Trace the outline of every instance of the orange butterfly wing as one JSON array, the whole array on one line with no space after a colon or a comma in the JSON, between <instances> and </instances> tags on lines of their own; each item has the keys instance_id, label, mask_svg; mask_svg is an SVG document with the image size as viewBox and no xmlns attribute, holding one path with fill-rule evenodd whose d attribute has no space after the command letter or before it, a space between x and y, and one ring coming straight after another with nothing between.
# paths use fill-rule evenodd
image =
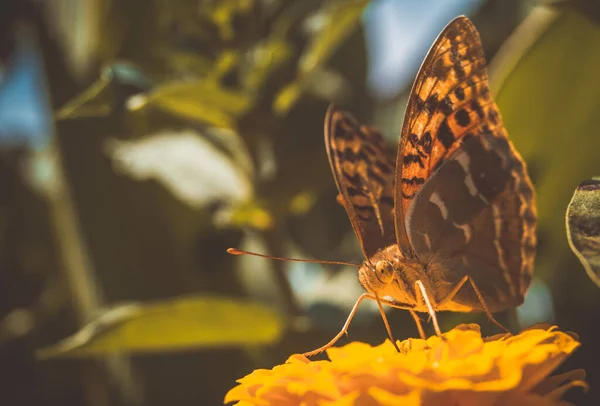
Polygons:
<instances>
[{"instance_id":1,"label":"orange butterfly wing","mask_svg":"<svg viewBox=\"0 0 600 406\"><path fill-rule=\"evenodd\" d=\"M395 224L398 242L402 251L406 253L412 252L405 230L404 217L409 206L414 197L425 182L453 151L460 147L460 139L469 133L490 132L499 137L506 137L498 110L491 96L482 45L477 30L467 17L461 16L449 23L434 42L423 63L412 88L404 118L396 165L396 178L399 184L395 191L395 200L399 209L396 213Z\"/></svg>"}]
</instances>

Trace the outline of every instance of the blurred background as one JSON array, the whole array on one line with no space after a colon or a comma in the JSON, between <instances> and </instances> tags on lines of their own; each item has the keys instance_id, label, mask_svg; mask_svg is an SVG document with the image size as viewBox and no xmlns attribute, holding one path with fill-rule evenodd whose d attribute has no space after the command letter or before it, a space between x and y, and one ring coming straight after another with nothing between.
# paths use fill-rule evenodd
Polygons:
<instances>
[{"instance_id":1,"label":"blurred background","mask_svg":"<svg viewBox=\"0 0 600 406\"><path fill-rule=\"evenodd\" d=\"M497 318L515 332L536 322L550 322L580 335L582 346L562 369L586 368L591 389L587 396L574 389L567 399L582 405L600 405L600 317L600 292L569 248L565 228L565 212L577 184L600 173L600 7L597 1L449 0L128 0L3 0L0 4L0 400L12 405L218 405L237 379L257 368L271 368L293 354L320 347L338 332L362 290L353 267L272 261L226 254L228 246L286 257L361 262L361 253L344 210L335 202L336 191L323 144L323 117L330 101L341 105L365 123L376 125L396 144L408 92L426 51L442 28L456 15L467 14L479 29L490 66L491 84L511 138L526 160L538 194L539 244L535 278L524 305ZM340 345L354 339L379 344L387 337L376 307L364 304ZM487 336L499 332L481 314L439 314L445 331L462 322L478 322ZM387 312L395 338L402 339L419 334L408 312Z\"/></svg>"}]
</instances>

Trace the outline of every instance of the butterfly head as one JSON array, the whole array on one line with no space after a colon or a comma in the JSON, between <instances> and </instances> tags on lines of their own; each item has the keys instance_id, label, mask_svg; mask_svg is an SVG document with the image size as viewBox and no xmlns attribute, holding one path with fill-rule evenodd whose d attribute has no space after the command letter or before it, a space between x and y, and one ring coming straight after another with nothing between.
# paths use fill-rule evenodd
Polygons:
<instances>
[{"instance_id":1,"label":"butterfly head","mask_svg":"<svg viewBox=\"0 0 600 406\"><path fill-rule=\"evenodd\" d=\"M387 247L375 253L372 257L365 261L359 269L359 280L366 290L381 297L390 296L397 300L409 303L414 300L414 295L410 294L411 289L407 289L405 285L407 280L412 281L428 279L424 272L424 266L418 261L406 258L399 249L398 245L394 244Z\"/></svg>"},{"instance_id":2,"label":"butterfly head","mask_svg":"<svg viewBox=\"0 0 600 406\"><path fill-rule=\"evenodd\" d=\"M395 271L398 265L394 258L385 255L383 256L376 256L364 262L362 266L359 269L359 279L361 283L368 291L379 294L387 291L394 281L395 275Z\"/></svg>"}]
</instances>

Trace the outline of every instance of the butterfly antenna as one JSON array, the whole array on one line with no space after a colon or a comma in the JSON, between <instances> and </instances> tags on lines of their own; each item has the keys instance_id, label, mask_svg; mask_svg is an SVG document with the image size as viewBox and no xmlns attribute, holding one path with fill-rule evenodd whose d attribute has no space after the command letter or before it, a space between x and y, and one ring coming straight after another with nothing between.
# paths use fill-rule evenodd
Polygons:
<instances>
[{"instance_id":1,"label":"butterfly antenna","mask_svg":"<svg viewBox=\"0 0 600 406\"><path fill-rule=\"evenodd\" d=\"M330 264L343 265L357 267L361 267L358 264L340 261L314 260L293 258L279 257L268 255L260 254L242 250L235 248L228 248L227 252L232 255L248 255L270 259L277 260L285 261L304 262L309 263Z\"/></svg>"}]
</instances>

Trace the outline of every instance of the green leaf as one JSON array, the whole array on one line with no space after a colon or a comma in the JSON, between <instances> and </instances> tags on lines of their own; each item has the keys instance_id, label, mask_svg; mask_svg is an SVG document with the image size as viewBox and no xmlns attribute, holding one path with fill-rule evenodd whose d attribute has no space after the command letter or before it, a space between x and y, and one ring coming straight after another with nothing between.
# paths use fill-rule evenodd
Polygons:
<instances>
[{"instance_id":1,"label":"green leaf","mask_svg":"<svg viewBox=\"0 0 600 406\"><path fill-rule=\"evenodd\" d=\"M190 82L173 82L157 87L150 93L144 96L138 96L135 103L130 103L130 109L135 111L147 107L153 107L183 118L202 122L216 127L235 128L235 119L247 111L251 106L253 100L247 93L225 89L214 80L202 80Z\"/></svg>"},{"instance_id":2,"label":"green leaf","mask_svg":"<svg viewBox=\"0 0 600 406\"><path fill-rule=\"evenodd\" d=\"M499 52L491 68L491 78L497 89L496 100L502 113L504 123L512 140L527 162L536 186L539 220L547 235L546 243L548 255L564 255L567 249L563 218L555 214L563 212L571 197L574 186L597 170L600 139L598 132L600 125L600 85L597 68L600 64L600 28L577 11L567 8L538 7L528 17Z\"/></svg>"},{"instance_id":3,"label":"green leaf","mask_svg":"<svg viewBox=\"0 0 600 406\"><path fill-rule=\"evenodd\" d=\"M218 26L220 35L223 39L229 39L233 38L234 34L233 20L236 14L247 12L252 8L256 0L221 0L216 2L202 2L200 8L201 12L209 16L212 21Z\"/></svg>"},{"instance_id":4,"label":"green leaf","mask_svg":"<svg viewBox=\"0 0 600 406\"><path fill-rule=\"evenodd\" d=\"M576 190L570 203L567 212L567 234L571 248L583 265L591 279L600 287L600 177L596 177L581 183Z\"/></svg>"},{"instance_id":5,"label":"green leaf","mask_svg":"<svg viewBox=\"0 0 600 406\"><path fill-rule=\"evenodd\" d=\"M252 346L269 344L278 340L283 328L279 319L273 311L259 304L230 298L197 296L179 298L151 304L133 304L118 306L106 312L75 334L55 344L37 351L40 358L67 357L80 357L101 356L119 353L149 353L237 346Z\"/></svg>"}]
</instances>

